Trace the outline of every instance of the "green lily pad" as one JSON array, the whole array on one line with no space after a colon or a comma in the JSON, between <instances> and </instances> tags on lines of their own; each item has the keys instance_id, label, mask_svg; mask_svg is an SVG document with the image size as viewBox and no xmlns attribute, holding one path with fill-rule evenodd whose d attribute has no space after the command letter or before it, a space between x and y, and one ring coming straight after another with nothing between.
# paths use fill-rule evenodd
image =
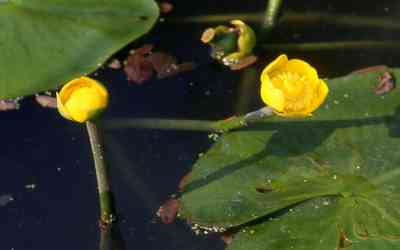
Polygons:
<instances>
[{"instance_id":1,"label":"green lily pad","mask_svg":"<svg viewBox=\"0 0 400 250\"><path fill-rule=\"evenodd\" d=\"M253 234L244 236L239 232L230 249L339 249L338 241L344 234L352 243L351 249L392 249L400 247L400 217L396 204L400 202L400 183L397 179L400 175L400 113L400 90L396 88L386 95L380 96L375 95L374 89L377 84L377 77L383 73L376 72L362 75L349 75L344 77L328 80L330 91L328 98L312 117L297 119L271 117L244 128L229 132L221 136L211 149L198 159L182 192L180 216L203 227L218 226L226 229L242 227L248 232L252 230ZM279 229L283 224L293 227L292 236L300 241L290 241ZM324 209L314 211L311 208L321 201ZM276 212L281 213L273 221L265 220ZM400 80L400 69L392 69L396 78ZM323 206L322 197L329 200L329 206ZM295 213L286 212L289 208L299 210ZM314 242L321 239L322 243ZM268 237L269 243L264 243Z\"/></svg>"},{"instance_id":2,"label":"green lily pad","mask_svg":"<svg viewBox=\"0 0 400 250\"><path fill-rule=\"evenodd\" d=\"M400 201L398 195L388 196L378 192L370 195L368 199L357 197L336 198L329 197L313 199L291 208L282 216L268 218L261 222L254 225L244 227L235 235L234 240L228 248L230 250L239 250L254 249L258 250L277 249L309 250L316 249L381 250L391 250L398 249L400 245L400 213L397 208Z\"/></svg>"},{"instance_id":3,"label":"green lily pad","mask_svg":"<svg viewBox=\"0 0 400 250\"><path fill-rule=\"evenodd\" d=\"M1 0L0 5L0 27L2 31L0 35L0 99L17 97L56 88L73 78L90 73L102 64L112 54L130 42L149 31L154 24L158 17L158 5L152 0L7 0Z\"/></svg>"}]
</instances>

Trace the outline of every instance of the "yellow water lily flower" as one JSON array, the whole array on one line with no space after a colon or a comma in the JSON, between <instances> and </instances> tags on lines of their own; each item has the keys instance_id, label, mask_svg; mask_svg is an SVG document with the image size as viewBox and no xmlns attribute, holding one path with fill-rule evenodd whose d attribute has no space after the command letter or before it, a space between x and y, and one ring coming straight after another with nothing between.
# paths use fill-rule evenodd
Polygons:
<instances>
[{"instance_id":1,"label":"yellow water lily flower","mask_svg":"<svg viewBox=\"0 0 400 250\"><path fill-rule=\"evenodd\" d=\"M57 93L57 107L60 114L67 119L77 122L83 123L93 118L103 111L108 103L108 91L102 84L95 80L88 77L81 77L70 81L64 85L59 93Z\"/></svg>"},{"instance_id":2,"label":"yellow water lily flower","mask_svg":"<svg viewBox=\"0 0 400 250\"><path fill-rule=\"evenodd\" d=\"M287 55L281 55L267 66L263 71L261 75L261 95L262 99L268 106L272 108L277 115L288 117L299 117L310 116L312 112L316 110L324 101L329 91L327 84L323 80L319 79L317 72L312 66L302 60L296 59L288 60Z\"/></svg>"}]
</instances>

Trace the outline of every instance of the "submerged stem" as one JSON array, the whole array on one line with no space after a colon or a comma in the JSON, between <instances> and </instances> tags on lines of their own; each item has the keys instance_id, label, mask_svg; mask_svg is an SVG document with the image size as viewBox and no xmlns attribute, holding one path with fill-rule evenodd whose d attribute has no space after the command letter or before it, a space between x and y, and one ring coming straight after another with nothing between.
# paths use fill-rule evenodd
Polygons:
<instances>
[{"instance_id":1,"label":"submerged stem","mask_svg":"<svg viewBox=\"0 0 400 250\"><path fill-rule=\"evenodd\" d=\"M262 49L271 51L280 50L286 51L290 50L303 51L315 51L326 50L349 49L391 49L400 47L400 41L339 41L335 42L323 42L301 43L275 44L263 44L259 45Z\"/></svg>"},{"instance_id":2,"label":"submerged stem","mask_svg":"<svg viewBox=\"0 0 400 250\"><path fill-rule=\"evenodd\" d=\"M280 19L280 24L301 25L309 24L311 25L315 25L315 23L322 24L327 24L342 25L347 27L370 28L391 29L396 30L400 29L400 22L397 20L392 18L372 17L365 16L343 15L333 14L322 12L309 12L305 13L286 11ZM262 22L265 18L265 13L250 13L219 14L195 16L183 18L169 18L165 21L175 23L204 23L206 24L227 22L233 19L239 19L245 22Z\"/></svg>"},{"instance_id":3,"label":"submerged stem","mask_svg":"<svg viewBox=\"0 0 400 250\"><path fill-rule=\"evenodd\" d=\"M86 125L90 141L95 167L99 197L100 209L100 220L103 225L111 225L115 220L115 216L113 211L112 196L108 179L107 171L105 161L104 159L103 144L100 138L100 134L98 129L95 123L91 121L87 121Z\"/></svg>"},{"instance_id":4,"label":"submerged stem","mask_svg":"<svg viewBox=\"0 0 400 250\"><path fill-rule=\"evenodd\" d=\"M275 25L277 21L279 13L279 11L283 1L281 0L268 0L267 6L265 12L263 24L263 31L264 33L272 29Z\"/></svg>"}]
</instances>

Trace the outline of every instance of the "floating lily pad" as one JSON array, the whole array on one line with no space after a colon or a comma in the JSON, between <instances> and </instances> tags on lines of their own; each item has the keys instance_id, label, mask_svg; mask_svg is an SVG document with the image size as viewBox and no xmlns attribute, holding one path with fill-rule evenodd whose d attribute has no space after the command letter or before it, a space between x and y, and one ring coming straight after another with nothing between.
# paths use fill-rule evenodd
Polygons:
<instances>
[{"instance_id":1,"label":"floating lily pad","mask_svg":"<svg viewBox=\"0 0 400 250\"><path fill-rule=\"evenodd\" d=\"M299 250L322 249L378 250L392 250L399 248L400 232L400 212L396 209L400 204L399 195L386 196L381 193L370 194L368 198L356 197L335 198L329 197L314 199L288 209L285 215L277 217L272 217L254 225L243 227L235 236L234 240L228 250L262 249L290 249Z\"/></svg>"},{"instance_id":2,"label":"floating lily pad","mask_svg":"<svg viewBox=\"0 0 400 250\"><path fill-rule=\"evenodd\" d=\"M112 54L130 42L149 31L157 19L158 15L158 8L154 0L110 0L106 1L100 0L1 0L0 5L0 55L0 99L32 94L37 92L56 88L73 78L90 73L98 67Z\"/></svg>"},{"instance_id":3,"label":"floating lily pad","mask_svg":"<svg viewBox=\"0 0 400 250\"><path fill-rule=\"evenodd\" d=\"M397 179L400 175L400 144L400 90L396 88L386 95L379 96L374 93L374 89L378 83L377 78L383 73L376 72L367 74L356 74L334 79L328 81L330 92L326 102L310 117L298 119L271 117L243 128L223 134L212 148L197 160L190 177L182 192L180 216L192 222L207 227L211 226L243 228L246 232L239 231L229 249L342 249L398 249L400 245L400 214L396 209L400 202L400 183ZM396 78L400 80L400 70L393 69ZM290 240L283 227L291 228ZM315 211L315 206L322 208Z\"/></svg>"}]
</instances>

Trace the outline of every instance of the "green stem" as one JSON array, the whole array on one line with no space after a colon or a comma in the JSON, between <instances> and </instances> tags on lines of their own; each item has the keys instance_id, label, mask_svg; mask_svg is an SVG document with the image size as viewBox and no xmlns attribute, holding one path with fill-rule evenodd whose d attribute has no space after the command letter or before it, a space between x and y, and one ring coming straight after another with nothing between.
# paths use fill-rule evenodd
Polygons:
<instances>
[{"instance_id":1,"label":"green stem","mask_svg":"<svg viewBox=\"0 0 400 250\"><path fill-rule=\"evenodd\" d=\"M300 51L315 51L326 50L349 49L349 50L356 49L391 49L400 48L400 41L339 41L335 42L324 42L302 43L276 44L265 44L259 45L262 49L270 51L282 50L285 51L293 50Z\"/></svg>"},{"instance_id":2,"label":"green stem","mask_svg":"<svg viewBox=\"0 0 400 250\"><path fill-rule=\"evenodd\" d=\"M281 6L283 1L281 0L269 0L266 7L264 19L263 23L263 27L264 33L271 30L276 24L277 23L277 19L279 12Z\"/></svg>"},{"instance_id":3,"label":"green stem","mask_svg":"<svg viewBox=\"0 0 400 250\"><path fill-rule=\"evenodd\" d=\"M107 227L103 229L105 230L101 230L100 233L99 250L107 250L112 249L112 239L111 232L112 228L111 227Z\"/></svg>"},{"instance_id":4,"label":"green stem","mask_svg":"<svg viewBox=\"0 0 400 250\"><path fill-rule=\"evenodd\" d=\"M127 129L131 128L142 129L150 129L173 130L195 131L212 132L222 132L244 126L240 123L241 117L233 117L229 119L221 121L190 120L176 119L165 119L151 118L117 119L102 122L106 129Z\"/></svg>"},{"instance_id":5,"label":"green stem","mask_svg":"<svg viewBox=\"0 0 400 250\"><path fill-rule=\"evenodd\" d=\"M132 119L115 119L107 121L103 121L103 126L107 129L135 128L144 129L151 129L174 130L202 131L207 131L211 132L216 131L215 121L196 120L174 119L169 119L147 118L134 118Z\"/></svg>"},{"instance_id":6,"label":"green stem","mask_svg":"<svg viewBox=\"0 0 400 250\"><path fill-rule=\"evenodd\" d=\"M282 18L282 22L290 24L295 24L308 23L313 24L317 23L322 24L328 24L341 25L349 27L368 28L400 29L400 22L397 20L392 18L372 17L363 16L345 15L338 15L320 12L309 12L305 13L291 12L287 12Z\"/></svg>"},{"instance_id":7,"label":"green stem","mask_svg":"<svg viewBox=\"0 0 400 250\"><path fill-rule=\"evenodd\" d=\"M112 196L108 179L107 171L105 162L104 157L103 144L100 138L100 134L98 129L95 123L91 121L87 121L86 126L88 133L90 141L95 167L99 197L100 209L100 220L103 226L107 226L112 224L115 220L115 216L113 211Z\"/></svg>"},{"instance_id":8,"label":"green stem","mask_svg":"<svg viewBox=\"0 0 400 250\"><path fill-rule=\"evenodd\" d=\"M216 132L221 133L247 126L249 123L253 123L264 119L265 117L273 115L273 113L268 107L264 107L259 110L249 113L244 116L233 116L227 119L216 121L196 120L174 119L145 118L121 119L115 119L102 122L105 129L128 129L132 128L139 129L150 129L173 130L198 131L211 132Z\"/></svg>"},{"instance_id":9,"label":"green stem","mask_svg":"<svg viewBox=\"0 0 400 250\"><path fill-rule=\"evenodd\" d=\"M286 11L280 19L280 24L293 25L297 25L310 24L315 25L316 23L321 24L328 24L341 25L349 27L391 29L396 30L400 29L400 23L395 19L390 18L374 17L343 15L333 15L328 13L318 12L309 12L303 13ZM222 23L227 22L233 19L239 19L245 22L262 22L265 18L265 13L236 13L224 15L223 14L194 16L185 18L169 18L165 21L175 23L205 23L203 24Z\"/></svg>"},{"instance_id":10,"label":"green stem","mask_svg":"<svg viewBox=\"0 0 400 250\"><path fill-rule=\"evenodd\" d=\"M253 68L249 68L244 71L241 77L240 83L238 86L239 90L236 92L238 93L235 111L236 114L244 114L248 111L251 106L251 105L254 100L254 95L258 95L255 91L259 91L257 86L259 83L259 74L255 67L251 67Z\"/></svg>"}]
</instances>

